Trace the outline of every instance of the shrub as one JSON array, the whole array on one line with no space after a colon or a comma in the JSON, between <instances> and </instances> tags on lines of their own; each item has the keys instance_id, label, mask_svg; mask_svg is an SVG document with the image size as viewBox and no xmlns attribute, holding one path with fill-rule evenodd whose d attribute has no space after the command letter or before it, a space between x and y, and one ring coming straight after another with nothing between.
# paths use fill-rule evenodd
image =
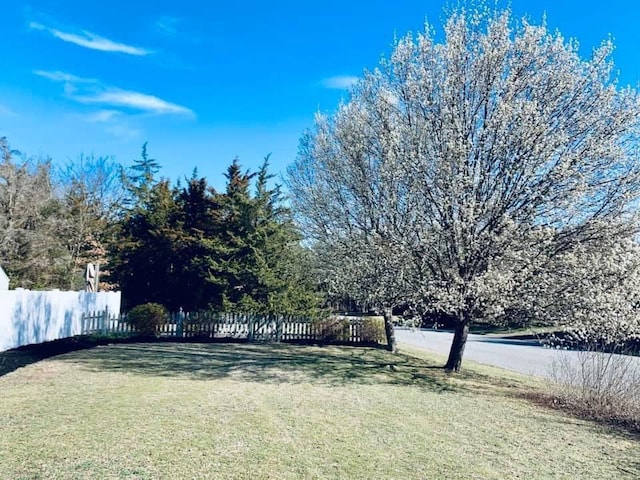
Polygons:
<instances>
[{"instance_id":1,"label":"shrub","mask_svg":"<svg viewBox=\"0 0 640 480\"><path fill-rule=\"evenodd\" d=\"M362 319L362 328L361 333L362 341L382 344L386 343L386 336L384 324L384 320L379 317L366 317Z\"/></svg>"},{"instance_id":2,"label":"shrub","mask_svg":"<svg viewBox=\"0 0 640 480\"><path fill-rule=\"evenodd\" d=\"M552 366L551 377L553 383L551 387L551 398L554 404L579 416L621 426L636 432L640 432L640 365L633 356L621 355L610 351L604 352L600 346L589 351L577 351L578 362L574 364L565 356L559 357Z\"/></svg>"},{"instance_id":3,"label":"shrub","mask_svg":"<svg viewBox=\"0 0 640 480\"><path fill-rule=\"evenodd\" d=\"M130 311L127 317L129 324L133 326L137 331L139 333L143 335L155 335L160 327L166 324L168 320L169 314L164 306L156 303L146 303L135 307Z\"/></svg>"},{"instance_id":4,"label":"shrub","mask_svg":"<svg viewBox=\"0 0 640 480\"><path fill-rule=\"evenodd\" d=\"M336 317L330 317L315 321L314 325L318 334L319 339L324 342L349 342L349 320L344 318Z\"/></svg>"},{"instance_id":5,"label":"shrub","mask_svg":"<svg viewBox=\"0 0 640 480\"><path fill-rule=\"evenodd\" d=\"M360 338L363 343L378 343L382 344L386 342L386 338L383 320L379 317L357 317L347 318L334 316L315 321L314 324L319 339L323 342L348 342L352 340L350 336L350 324L360 324Z\"/></svg>"}]
</instances>

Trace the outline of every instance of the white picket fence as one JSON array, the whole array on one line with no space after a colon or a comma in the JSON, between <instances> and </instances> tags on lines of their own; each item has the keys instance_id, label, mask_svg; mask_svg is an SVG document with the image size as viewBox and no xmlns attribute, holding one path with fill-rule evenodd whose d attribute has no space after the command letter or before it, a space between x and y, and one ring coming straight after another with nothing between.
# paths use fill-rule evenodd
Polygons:
<instances>
[{"instance_id":1,"label":"white picket fence","mask_svg":"<svg viewBox=\"0 0 640 480\"><path fill-rule=\"evenodd\" d=\"M383 343L384 339L380 335L382 323L372 330L370 320L337 318L314 322L305 318L277 315L257 315L253 314L209 312L197 314L180 313L172 314L168 322L158 327L155 335L165 338L239 339L251 341L323 341L353 343ZM126 316L117 317L105 312L93 312L84 315L82 321L82 334L121 335L126 336L137 334L135 330L127 321Z\"/></svg>"},{"instance_id":2,"label":"white picket fence","mask_svg":"<svg viewBox=\"0 0 640 480\"><path fill-rule=\"evenodd\" d=\"M112 315L108 310L83 313L81 321L81 328L80 335L119 335L117 334L127 335L136 333L135 329L122 319L121 315Z\"/></svg>"}]
</instances>

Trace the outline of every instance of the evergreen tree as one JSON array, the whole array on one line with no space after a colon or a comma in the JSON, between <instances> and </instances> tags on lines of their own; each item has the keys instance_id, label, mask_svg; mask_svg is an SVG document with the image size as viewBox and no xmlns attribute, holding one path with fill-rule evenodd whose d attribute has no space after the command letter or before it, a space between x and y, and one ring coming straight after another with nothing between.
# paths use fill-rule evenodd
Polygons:
<instances>
[{"instance_id":1,"label":"evergreen tree","mask_svg":"<svg viewBox=\"0 0 640 480\"><path fill-rule=\"evenodd\" d=\"M121 286L125 307L131 307L142 303L153 302L163 304L172 310L179 307L179 300L175 295L175 290L179 282L179 266L176 266L175 245L179 238L174 228L174 224L177 210L173 191L166 180L158 183L150 188L147 202L138 206L124 217L119 226L118 240L113 246L111 277Z\"/></svg>"},{"instance_id":2,"label":"evergreen tree","mask_svg":"<svg viewBox=\"0 0 640 480\"><path fill-rule=\"evenodd\" d=\"M303 259L304 252L299 245L300 238L290 217L288 209L282 207L282 197L279 184L269 189L269 181L274 177L268 173L268 156L256 174L255 194L251 197L247 180L254 177L246 174L238 181L236 174L240 171L235 162L230 168L228 177L229 181L227 202L230 210L237 215L228 218L234 218L237 223L228 225L235 234L230 236L233 255L232 260L228 263L229 271L234 281L226 297L227 302L226 307L245 311L249 310L264 313L307 313L319 305L319 299L313 294L309 294L313 289L311 283L304 278L303 271L296 268ZM235 187L242 185L241 190Z\"/></svg>"},{"instance_id":3,"label":"evergreen tree","mask_svg":"<svg viewBox=\"0 0 640 480\"><path fill-rule=\"evenodd\" d=\"M147 193L138 197L136 206L127 212L120 223L117 245L114 246L113 277L121 285L126 308L147 302L158 302L173 310L181 308L187 311L208 309L266 313L307 313L319 305L308 277L309 269L300 267L305 255L287 209L283 208L280 187L269 188L268 158L257 173L243 172L237 159L227 168L225 193L219 193L209 186L205 178L198 178L195 172L184 188L170 188L166 181L151 185ZM252 182L255 178L255 193L251 192ZM133 192L147 192L141 187Z\"/></svg>"},{"instance_id":4,"label":"evergreen tree","mask_svg":"<svg viewBox=\"0 0 640 480\"><path fill-rule=\"evenodd\" d=\"M194 176L189 181L186 187L179 192L177 199L179 213L174 226L177 236L175 258L179 266L180 284L178 288L182 307L186 310L196 310L209 307L220 308L225 282L222 272L221 259L225 249L221 241L222 213L219 194L209 186L204 178L198 179Z\"/></svg>"},{"instance_id":5,"label":"evergreen tree","mask_svg":"<svg viewBox=\"0 0 640 480\"><path fill-rule=\"evenodd\" d=\"M132 207L141 205L148 201L152 188L156 182L156 175L160 170L160 164L154 159L149 157L147 150L148 141L142 145L141 158L133 160L133 164L129 169L128 173L122 171L122 178L125 186L129 193L129 198L126 199L127 206Z\"/></svg>"},{"instance_id":6,"label":"evergreen tree","mask_svg":"<svg viewBox=\"0 0 640 480\"><path fill-rule=\"evenodd\" d=\"M228 168L225 175L227 179L226 192L221 199L221 239L224 244L224 249L220 258L225 284L222 307L228 309L236 306L243 305L245 309L250 307L247 303L251 297L250 290L253 284L248 267L251 250L249 240L251 229L251 215L252 201L250 191L250 182L256 175L248 171L243 174L237 157Z\"/></svg>"}]
</instances>

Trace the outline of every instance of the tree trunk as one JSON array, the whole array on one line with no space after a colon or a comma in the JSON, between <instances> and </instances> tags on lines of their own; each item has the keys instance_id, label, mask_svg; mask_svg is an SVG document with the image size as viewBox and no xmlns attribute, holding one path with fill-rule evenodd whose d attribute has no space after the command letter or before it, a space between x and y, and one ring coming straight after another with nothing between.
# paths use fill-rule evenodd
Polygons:
<instances>
[{"instance_id":1,"label":"tree trunk","mask_svg":"<svg viewBox=\"0 0 640 480\"><path fill-rule=\"evenodd\" d=\"M385 308L383 313L384 317L384 321L385 331L387 343L387 349L395 354L397 351L397 346L394 329L393 322L392 312L392 308Z\"/></svg>"},{"instance_id":2,"label":"tree trunk","mask_svg":"<svg viewBox=\"0 0 640 480\"><path fill-rule=\"evenodd\" d=\"M458 372L460 369L464 351L469 331L469 317L463 314L460 314L458 319L452 344L447 362L444 368L447 370Z\"/></svg>"}]
</instances>

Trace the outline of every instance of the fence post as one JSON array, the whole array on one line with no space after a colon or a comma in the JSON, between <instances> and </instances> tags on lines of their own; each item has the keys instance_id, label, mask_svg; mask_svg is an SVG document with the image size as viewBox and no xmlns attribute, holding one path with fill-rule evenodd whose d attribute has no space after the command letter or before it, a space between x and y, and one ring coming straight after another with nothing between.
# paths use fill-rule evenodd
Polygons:
<instances>
[{"instance_id":1,"label":"fence post","mask_svg":"<svg viewBox=\"0 0 640 480\"><path fill-rule=\"evenodd\" d=\"M283 317L279 315L275 315L276 329L276 343L280 343L282 339L282 333Z\"/></svg>"},{"instance_id":2,"label":"fence post","mask_svg":"<svg viewBox=\"0 0 640 480\"><path fill-rule=\"evenodd\" d=\"M181 338L183 337L183 328L184 312L182 308L183 307L180 307L176 320L176 337Z\"/></svg>"},{"instance_id":3,"label":"fence post","mask_svg":"<svg viewBox=\"0 0 640 480\"><path fill-rule=\"evenodd\" d=\"M254 326L253 315L247 315L248 321L248 342L252 342L254 338Z\"/></svg>"},{"instance_id":4,"label":"fence post","mask_svg":"<svg viewBox=\"0 0 640 480\"><path fill-rule=\"evenodd\" d=\"M101 335L105 335L107 332L107 325L109 313L108 312L108 308L102 312L101 318L100 333Z\"/></svg>"}]
</instances>

